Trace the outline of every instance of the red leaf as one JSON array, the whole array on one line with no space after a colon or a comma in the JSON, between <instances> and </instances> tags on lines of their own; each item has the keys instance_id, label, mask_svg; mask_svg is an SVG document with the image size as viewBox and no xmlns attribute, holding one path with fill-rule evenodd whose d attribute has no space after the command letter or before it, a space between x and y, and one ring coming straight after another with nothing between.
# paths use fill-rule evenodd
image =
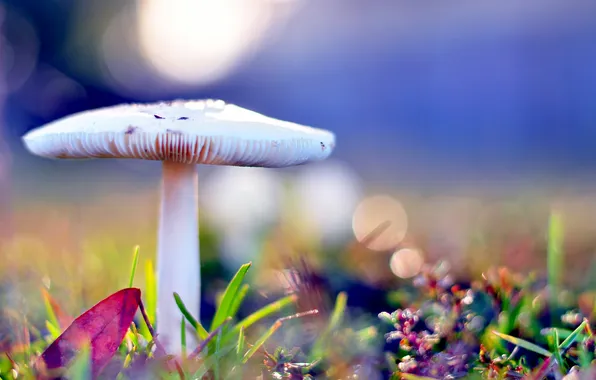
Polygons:
<instances>
[{"instance_id":1,"label":"red leaf","mask_svg":"<svg viewBox=\"0 0 596 380\"><path fill-rule=\"evenodd\" d=\"M98 374L114 355L122 341L135 315L141 300L141 293L139 288L128 288L119 291L104 299L77 318L73 322L43 353L39 359L41 367L47 370L57 369L61 367L67 367L76 356L79 350L86 344L90 344L91 352L92 372L94 377Z\"/></svg>"}]
</instances>

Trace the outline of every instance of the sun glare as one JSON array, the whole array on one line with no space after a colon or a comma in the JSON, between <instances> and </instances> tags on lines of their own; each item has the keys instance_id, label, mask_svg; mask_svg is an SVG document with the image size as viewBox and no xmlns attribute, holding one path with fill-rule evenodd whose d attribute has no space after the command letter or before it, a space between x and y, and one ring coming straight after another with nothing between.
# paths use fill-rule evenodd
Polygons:
<instances>
[{"instance_id":1,"label":"sun glare","mask_svg":"<svg viewBox=\"0 0 596 380\"><path fill-rule=\"evenodd\" d=\"M271 3L261 0L138 0L138 29L141 51L145 57L157 71L171 80L189 83L204 83L219 79L235 66L255 45L267 27L270 19Z\"/></svg>"}]
</instances>

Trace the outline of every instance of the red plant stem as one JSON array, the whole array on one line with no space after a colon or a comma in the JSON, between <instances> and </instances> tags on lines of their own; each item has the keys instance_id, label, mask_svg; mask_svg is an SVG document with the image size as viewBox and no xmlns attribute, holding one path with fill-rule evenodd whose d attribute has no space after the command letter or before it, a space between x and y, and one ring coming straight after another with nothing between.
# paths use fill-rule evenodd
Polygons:
<instances>
[{"instance_id":1,"label":"red plant stem","mask_svg":"<svg viewBox=\"0 0 596 380\"><path fill-rule=\"evenodd\" d=\"M14 360L10 354L11 353L5 352L4 354L8 359L11 364L13 369L17 369L18 367L17 363Z\"/></svg>"},{"instance_id":2,"label":"red plant stem","mask_svg":"<svg viewBox=\"0 0 596 380\"><path fill-rule=\"evenodd\" d=\"M307 316L318 314L320 312L316 309L315 309L303 312L294 314L289 316L278 318L277 322L283 323L285 321L297 318L301 318Z\"/></svg>"},{"instance_id":3,"label":"red plant stem","mask_svg":"<svg viewBox=\"0 0 596 380\"><path fill-rule=\"evenodd\" d=\"M150 333L157 348L162 354L166 355L167 353L165 349L161 344L157 338L157 334L152 326L150 322L145 308L141 299L139 302L139 308L147 327Z\"/></svg>"},{"instance_id":4,"label":"red plant stem","mask_svg":"<svg viewBox=\"0 0 596 380\"><path fill-rule=\"evenodd\" d=\"M183 370L179 362L175 360L174 363L175 363L176 371L178 372L178 376L179 374L181 380L185 380L186 378Z\"/></svg>"}]
</instances>

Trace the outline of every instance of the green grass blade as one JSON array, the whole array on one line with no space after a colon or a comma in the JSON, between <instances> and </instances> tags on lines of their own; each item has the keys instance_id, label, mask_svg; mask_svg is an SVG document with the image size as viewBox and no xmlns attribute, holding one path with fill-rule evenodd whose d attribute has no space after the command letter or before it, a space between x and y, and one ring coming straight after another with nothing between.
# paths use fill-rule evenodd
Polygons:
<instances>
[{"instance_id":1,"label":"green grass blade","mask_svg":"<svg viewBox=\"0 0 596 380\"><path fill-rule=\"evenodd\" d=\"M347 293L341 291L336 298L336 302L327 326L319 338L315 342L311 351L311 358L318 357L322 355L325 346L328 341L330 334L338 328L341 324L343 320L347 304Z\"/></svg>"},{"instance_id":2,"label":"green grass blade","mask_svg":"<svg viewBox=\"0 0 596 380\"><path fill-rule=\"evenodd\" d=\"M239 290L237 295L234 299L232 304L230 308L230 315L232 316L236 316L238 311L248 292L250 288L249 284L244 284Z\"/></svg>"},{"instance_id":3,"label":"green grass blade","mask_svg":"<svg viewBox=\"0 0 596 380\"><path fill-rule=\"evenodd\" d=\"M187 349L186 328L186 320L184 317L181 321L180 331L181 337L181 343L182 351L181 353L183 358L187 358Z\"/></svg>"},{"instance_id":4,"label":"green grass blade","mask_svg":"<svg viewBox=\"0 0 596 380\"><path fill-rule=\"evenodd\" d=\"M234 344L230 344L221 349L217 352L212 355L210 355L204 360L203 364L199 370L193 374L192 379L202 379L211 369L217 362L235 349L236 345Z\"/></svg>"},{"instance_id":5,"label":"green grass blade","mask_svg":"<svg viewBox=\"0 0 596 380\"><path fill-rule=\"evenodd\" d=\"M139 257L139 251L140 247L138 245L134 247L133 260L131 270L128 287L131 288L133 287L133 284Z\"/></svg>"},{"instance_id":6,"label":"green grass blade","mask_svg":"<svg viewBox=\"0 0 596 380\"><path fill-rule=\"evenodd\" d=\"M552 356L551 352L535 344L522 339L511 336L506 334L500 333L494 330L493 333L502 339L508 342L528 350L539 354L548 357Z\"/></svg>"},{"instance_id":7,"label":"green grass blade","mask_svg":"<svg viewBox=\"0 0 596 380\"><path fill-rule=\"evenodd\" d=\"M242 359L244 354L246 342L246 336L245 338L244 328L241 328L239 333L238 338L236 345L236 358L233 365L231 369L225 378L226 380L239 379L244 379L243 372L244 369L242 363Z\"/></svg>"},{"instance_id":8,"label":"green grass blade","mask_svg":"<svg viewBox=\"0 0 596 380\"><path fill-rule=\"evenodd\" d=\"M140 246L136 244L133 251L133 257L128 287L131 288L133 287L134 279L138 262ZM131 338L134 344L135 350L139 346L137 334L137 330L133 321L130 328L131 332L132 330Z\"/></svg>"},{"instance_id":9,"label":"green grass blade","mask_svg":"<svg viewBox=\"0 0 596 380\"><path fill-rule=\"evenodd\" d=\"M296 295L290 295L271 303L267 305L238 322L230 332L226 334L224 338L224 342L228 343L227 342L237 336L242 328L245 330L249 327L261 320L268 317L292 304L296 301Z\"/></svg>"},{"instance_id":10,"label":"green grass blade","mask_svg":"<svg viewBox=\"0 0 596 380\"><path fill-rule=\"evenodd\" d=\"M145 305L148 317L151 324L155 324L155 320L157 304L157 287L155 271L153 267L153 263L152 260L147 260L145 267L145 293L144 291L145 299Z\"/></svg>"},{"instance_id":11,"label":"green grass blade","mask_svg":"<svg viewBox=\"0 0 596 380\"><path fill-rule=\"evenodd\" d=\"M211 324L210 330L212 330L223 323L228 317L235 317L232 314L232 306L241 286L245 276L252 263L248 263L243 265L242 265L228 285L225 291L220 304L216 312Z\"/></svg>"},{"instance_id":12,"label":"green grass blade","mask_svg":"<svg viewBox=\"0 0 596 380\"><path fill-rule=\"evenodd\" d=\"M215 343L215 348L214 353L220 352L221 348L221 346L222 328L218 330L217 335ZM219 379L221 378L220 373L220 364L219 360L214 362L214 367L214 371L213 371L215 379Z\"/></svg>"},{"instance_id":13,"label":"green grass blade","mask_svg":"<svg viewBox=\"0 0 596 380\"><path fill-rule=\"evenodd\" d=\"M139 348L138 331L135 322L131 322L129 333L130 331L132 341L134 345L134 350L136 350Z\"/></svg>"},{"instance_id":14,"label":"green grass blade","mask_svg":"<svg viewBox=\"0 0 596 380\"><path fill-rule=\"evenodd\" d=\"M556 360L558 367L562 374L566 374L566 370L559 346L560 346L560 341L559 337L558 330L555 328L552 333L553 343L553 354Z\"/></svg>"},{"instance_id":15,"label":"green grass blade","mask_svg":"<svg viewBox=\"0 0 596 380\"><path fill-rule=\"evenodd\" d=\"M207 338L209 334L199 321L196 320L188 310L178 294L174 293L175 302L183 315L190 324L196 331L199 337L203 340Z\"/></svg>"},{"instance_id":16,"label":"green grass blade","mask_svg":"<svg viewBox=\"0 0 596 380\"><path fill-rule=\"evenodd\" d=\"M77 356L67 371L68 375L67 377L71 379L77 379L84 380L92 378L91 363L91 352L89 344L85 344L80 350Z\"/></svg>"},{"instance_id":17,"label":"green grass blade","mask_svg":"<svg viewBox=\"0 0 596 380\"><path fill-rule=\"evenodd\" d=\"M217 336L219 339L221 331L225 325L231 321L229 317L223 324L219 326L214 330L210 332L206 339L204 339L188 357L189 360L194 360L198 356L211 344L213 339ZM213 353L218 351L217 350L209 351L208 349L207 355L208 357L209 352ZM213 347L218 347L215 343Z\"/></svg>"},{"instance_id":18,"label":"green grass blade","mask_svg":"<svg viewBox=\"0 0 596 380\"><path fill-rule=\"evenodd\" d=\"M157 292L155 274L151 260L147 260L145 263L145 286L144 297L145 301L144 303L146 312L150 323L153 325L155 324L156 306L156 296ZM146 325L145 320L139 327L140 333L148 340L152 339L150 331Z\"/></svg>"},{"instance_id":19,"label":"green grass blade","mask_svg":"<svg viewBox=\"0 0 596 380\"><path fill-rule=\"evenodd\" d=\"M60 336L61 332L59 328L51 323L49 320L46 320L45 323L48 330L53 339L57 339Z\"/></svg>"},{"instance_id":20,"label":"green grass blade","mask_svg":"<svg viewBox=\"0 0 596 380\"><path fill-rule=\"evenodd\" d=\"M242 357L244 352L245 342L245 338L244 327L241 327L239 332L237 345L236 350L236 351L239 361Z\"/></svg>"},{"instance_id":21,"label":"green grass blade","mask_svg":"<svg viewBox=\"0 0 596 380\"><path fill-rule=\"evenodd\" d=\"M565 339L570 336L573 332L574 331L563 328L556 328L558 332L559 338ZM545 328L541 330L541 335L552 335L555 328L549 327L551 328Z\"/></svg>"},{"instance_id":22,"label":"green grass blade","mask_svg":"<svg viewBox=\"0 0 596 380\"><path fill-rule=\"evenodd\" d=\"M50 324L57 329L58 333L59 336L60 332L60 325L57 318L52 306L48 295L46 290L42 288L42 294L46 311L48 318L47 323L45 324ZM54 336L54 338L58 338L56 337L52 332L52 336Z\"/></svg>"},{"instance_id":23,"label":"green grass blade","mask_svg":"<svg viewBox=\"0 0 596 380\"><path fill-rule=\"evenodd\" d=\"M251 348L247 351L242 360L242 364L246 364L250 358L254 355L273 334L281 327L282 323L278 320L261 336Z\"/></svg>"},{"instance_id":24,"label":"green grass blade","mask_svg":"<svg viewBox=\"0 0 596 380\"><path fill-rule=\"evenodd\" d=\"M340 292L337 297L335 306L331 316L329 325L327 330L333 330L337 328L341 323L343 319L345 313L347 302L347 293L343 292Z\"/></svg>"},{"instance_id":25,"label":"green grass blade","mask_svg":"<svg viewBox=\"0 0 596 380\"><path fill-rule=\"evenodd\" d=\"M577 339L585 328L588 323L588 321L584 319L584 320L567 338L559 345L559 349L562 350L567 350Z\"/></svg>"},{"instance_id":26,"label":"green grass blade","mask_svg":"<svg viewBox=\"0 0 596 380\"><path fill-rule=\"evenodd\" d=\"M518 319L520 313L521 313L526 302L526 297L524 296L520 298L515 306L511 307L511 304L509 304L509 308L512 310L508 310L505 327L505 331L500 332L507 333L511 332L515 328L515 324Z\"/></svg>"},{"instance_id":27,"label":"green grass blade","mask_svg":"<svg viewBox=\"0 0 596 380\"><path fill-rule=\"evenodd\" d=\"M585 345L579 345L579 350L580 348L579 355L580 366L582 369L586 369L590 368L593 357L593 353L589 352Z\"/></svg>"}]
</instances>

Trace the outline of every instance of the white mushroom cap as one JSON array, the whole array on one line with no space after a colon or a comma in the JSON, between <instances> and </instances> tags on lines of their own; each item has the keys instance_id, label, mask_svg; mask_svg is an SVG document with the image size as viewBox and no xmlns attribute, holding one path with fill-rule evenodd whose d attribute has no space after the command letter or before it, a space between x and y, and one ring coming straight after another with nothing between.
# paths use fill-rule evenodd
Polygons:
<instances>
[{"instance_id":1,"label":"white mushroom cap","mask_svg":"<svg viewBox=\"0 0 596 380\"><path fill-rule=\"evenodd\" d=\"M335 145L335 136L330 132L279 120L218 100L204 100L188 101L179 100L170 102L122 105L91 110L68 116L31 131L24 136L25 145L32 154L50 158L131 158L201 164L271 167L291 166L324 159L330 155Z\"/></svg>"}]
</instances>

